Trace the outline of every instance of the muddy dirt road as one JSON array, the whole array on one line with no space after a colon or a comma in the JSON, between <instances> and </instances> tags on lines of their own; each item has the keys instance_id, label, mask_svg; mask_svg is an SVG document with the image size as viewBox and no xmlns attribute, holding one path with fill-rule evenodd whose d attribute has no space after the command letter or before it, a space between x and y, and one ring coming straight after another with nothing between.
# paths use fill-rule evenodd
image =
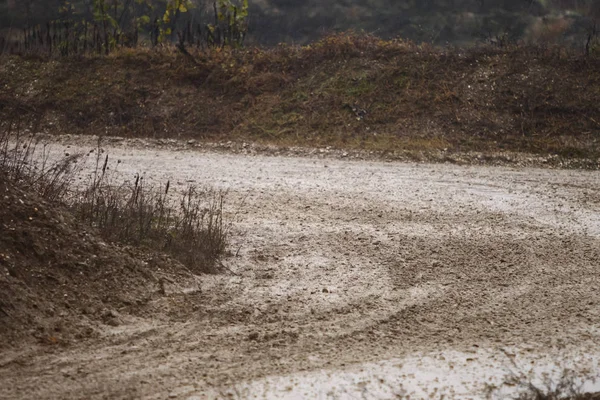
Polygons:
<instances>
[{"instance_id":1,"label":"muddy dirt road","mask_svg":"<svg viewBox=\"0 0 600 400\"><path fill-rule=\"evenodd\" d=\"M232 221L231 254L223 263L236 274L198 277L201 292L186 292L182 286L158 301L163 314L128 318L118 327L107 326L101 338L64 348L26 348L0 356L0 398L217 398L229 395L241 398L386 398L405 394L479 398L484 381L499 378L511 355L524 365L551 354L550 361L594 374L600 353L600 172L394 163L227 154L132 147L124 141L105 147L113 160L122 160L117 171L130 179L135 172L145 172L148 178L163 183L168 179L179 191L191 184L208 185L228 191L226 211ZM91 148L71 146L69 152Z\"/></svg>"}]
</instances>

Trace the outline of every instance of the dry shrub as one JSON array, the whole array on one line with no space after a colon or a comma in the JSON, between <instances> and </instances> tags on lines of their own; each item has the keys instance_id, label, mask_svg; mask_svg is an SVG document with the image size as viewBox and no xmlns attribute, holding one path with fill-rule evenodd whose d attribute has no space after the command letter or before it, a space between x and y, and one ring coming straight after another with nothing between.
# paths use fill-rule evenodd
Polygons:
<instances>
[{"instance_id":1,"label":"dry shrub","mask_svg":"<svg viewBox=\"0 0 600 400\"><path fill-rule=\"evenodd\" d=\"M133 183L113 184L114 179L108 172L109 156L105 156L103 163L100 163L100 150L97 154L96 168L86 189L78 192L68 200L68 204L78 219L96 228L106 240L138 246L165 252L196 272L214 273L219 270L219 261L226 248L226 238L227 234L222 217L224 193L208 189L200 190L191 186L181 195L179 203L174 203L171 194L169 181L164 187L147 184L143 176L137 175Z\"/></svg>"},{"instance_id":2,"label":"dry shrub","mask_svg":"<svg viewBox=\"0 0 600 400\"><path fill-rule=\"evenodd\" d=\"M71 188L76 173L78 169L78 162L81 156L80 154L69 155L57 162L50 162L46 146L41 144L34 134L23 133L19 121L7 121L4 126L0 128L0 170L2 178L33 190L46 200L53 201L59 201L65 197Z\"/></svg>"},{"instance_id":3,"label":"dry shrub","mask_svg":"<svg viewBox=\"0 0 600 400\"><path fill-rule=\"evenodd\" d=\"M596 393L590 393L582 391L582 385L581 378L571 371L565 371L558 382L548 382L543 386L538 386L523 376L513 376L507 379L505 384L519 389L517 394L512 398L515 400L600 400L600 394Z\"/></svg>"},{"instance_id":4,"label":"dry shrub","mask_svg":"<svg viewBox=\"0 0 600 400\"><path fill-rule=\"evenodd\" d=\"M138 175L132 185L113 185L107 173L108 157L106 155L103 165L97 167L90 184L71 205L77 217L83 221L97 228L103 237L108 240L156 249L168 253L185 265L199 272L216 272L219 259L225 249L226 235L222 218L223 194L208 190L200 191L193 187L188 188L182 195L178 207L172 205L169 196L169 181L164 188L148 185L142 176Z\"/></svg>"},{"instance_id":5,"label":"dry shrub","mask_svg":"<svg viewBox=\"0 0 600 400\"><path fill-rule=\"evenodd\" d=\"M163 226L162 229L166 229L169 238L164 244L164 250L186 265L199 268L204 272L216 272L220 265L219 260L226 248L226 230L223 223L223 211L224 193L211 190L198 191L195 187L190 187L182 194L178 217L171 226Z\"/></svg>"},{"instance_id":6,"label":"dry shrub","mask_svg":"<svg viewBox=\"0 0 600 400\"><path fill-rule=\"evenodd\" d=\"M561 374L558 380L553 380L547 375L541 375L541 382L535 382L533 368L529 372L525 372L522 367L518 366L513 356L503 350L502 352L506 355L510 365L509 372L504 378L503 382L499 387L495 385L486 385L486 398L498 398L518 400L600 400L600 393L591 393L584 390L585 383L589 383L593 384L597 382L598 376L584 376L569 369L563 369ZM506 387L511 388L512 395L509 397L501 390Z\"/></svg>"},{"instance_id":7,"label":"dry shrub","mask_svg":"<svg viewBox=\"0 0 600 400\"><path fill-rule=\"evenodd\" d=\"M64 204L78 220L94 227L105 240L142 247L155 251L165 252L196 272L214 273L219 270L219 261L226 248L227 231L224 225L222 216L224 193L209 189L199 190L191 186L181 195L179 202L173 201L169 189L169 181L164 188L147 184L142 176L138 175L132 186L125 183L115 185L108 173L108 155L102 161L98 150L95 170L89 183L82 188L75 184L75 179L81 171L80 154L68 155L57 161L51 161L47 148L33 134L24 134L18 123L8 122L0 130L0 179L34 191L47 201Z\"/></svg>"}]
</instances>

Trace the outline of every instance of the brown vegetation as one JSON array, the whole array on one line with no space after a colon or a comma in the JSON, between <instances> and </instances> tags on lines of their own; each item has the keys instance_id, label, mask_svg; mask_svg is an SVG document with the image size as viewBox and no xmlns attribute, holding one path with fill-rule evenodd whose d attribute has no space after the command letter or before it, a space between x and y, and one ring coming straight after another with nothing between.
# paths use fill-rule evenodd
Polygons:
<instances>
[{"instance_id":1,"label":"brown vegetation","mask_svg":"<svg viewBox=\"0 0 600 400\"><path fill-rule=\"evenodd\" d=\"M144 177L138 174L133 183L115 184L108 173L108 154L102 159L100 145L96 154L96 169L86 189L70 196L67 202L78 221L85 223L96 228L101 236L106 240L159 250L168 254L196 272L217 272L219 268L219 261L226 248L226 229L223 224L222 213L224 194L210 189L200 190L192 186L179 196L179 203L174 202L167 182L165 187L157 187L145 183ZM103 164L98 163L103 160Z\"/></svg>"},{"instance_id":2,"label":"brown vegetation","mask_svg":"<svg viewBox=\"0 0 600 400\"><path fill-rule=\"evenodd\" d=\"M376 150L386 153L398 151L418 152L509 151L582 158L599 157L598 136L600 128L600 61L594 56L575 55L562 48L511 46L468 49L440 49L398 41L385 41L367 35L339 34L304 47L282 46L273 49L215 50L183 54L174 49L150 50L123 50L109 57L50 60L11 57L3 60L0 70L0 81L5 82L0 97L0 116L16 112L41 119L43 131L88 134L221 140L240 139L284 145L333 146L344 148Z\"/></svg>"},{"instance_id":3,"label":"brown vegetation","mask_svg":"<svg viewBox=\"0 0 600 400\"><path fill-rule=\"evenodd\" d=\"M600 392L587 392L583 389L586 384L594 383L599 379L597 375L584 376L569 369L563 369L562 373L557 380L550 379L547 375L533 373L532 371L526 372L515 362L514 355L509 354L504 350L500 350L506 355L511 367L508 374L504 378L504 382L499 386L486 384L486 398L490 399L495 398L510 398L514 400L600 400ZM512 396L504 395L501 394L503 388L511 388L515 389ZM537 377L537 382L533 382Z\"/></svg>"},{"instance_id":4,"label":"brown vegetation","mask_svg":"<svg viewBox=\"0 0 600 400\"><path fill-rule=\"evenodd\" d=\"M120 325L125 315L136 315L148 309L150 300L166 295L164 277L170 285L183 280L194 282L193 272L216 272L225 247L226 234L222 219L222 195L211 191L200 191L190 188L182 194L179 206L168 198L168 190L145 184L139 177L134 186L114 185L106 174L108 160L96 170L88 186L80 187L76 180L82 155L68 155L56 162L50 160L45 150L32 135L23 134L19 126L11 122L0 133L0 270L0 333L4 339L0 349L32 337L51 345L96 335L99 324ZM91 152L100 153L100 147Z\"/></svg>"},{"instance_id":5,"label":"brown vegetation","mask_svg":"<svg viewBox=\"0 0 600 400\"><path fill-rule=\"evenodd\" d=\"M113 310L134 309L148 301L157 290L157 283L149 266L126 251L103 241L88 227L77 222L65 209L42 198L32 191L24 189L0 173L0 226L2 230L0 237L0 332L4 338L0 347L9 347L24 339L34 337L46 344L58 344L95 335L97 322L118 323L118 314Z\"/></svg>"}]
</instances>

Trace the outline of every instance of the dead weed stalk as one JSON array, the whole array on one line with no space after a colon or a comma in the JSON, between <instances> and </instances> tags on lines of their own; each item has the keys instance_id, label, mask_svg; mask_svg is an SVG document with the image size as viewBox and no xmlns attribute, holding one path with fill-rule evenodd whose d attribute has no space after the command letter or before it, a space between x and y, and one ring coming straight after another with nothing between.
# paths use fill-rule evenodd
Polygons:
<instances>
[{"instance_id":1,"label":"dead weed stalk","mask_svg":"<svg viewBox=\"0 0 600 400\"><path fill-rule=\"evenodd\" d=\"M3 179L28 187L49 201L59 201L65 197L71 187L79 167L78 162L82 154L68 155L56 162L50 162L47 145L41 144L39 138L32 134L22 131L19 120L10 120L0 130L0 169Z\"/></svg>"},{"instance_id":2,"label":"dead weed stalk","mask_svg":"<svg viewBox=\"0 0 600 400\"><path fill-rule=\"evenodd\" d=\"M9 182L35 192L49 202L61 203L72 211L78 220L94 227L105 240L136 246L166 253L196 272L214 273L219 271L221 255L226 251L227 229L223 221L223 208L225 193L206 188L188 187L180 196L179 202L175 200L170 192L170 181L164 187L148 184L142 175L137 174L133 183L114 184L115 176L109 173L109 156L102 157L100 142L96 151L96 164L90 179L83 187L75 181L81 174L83 167L82 154L66 155L54 162L47 145L41 143L39 137L24 130L18 121L10 121L0 127L0 182Z\"/></svg>"},{"instance_id":3,"label":"dead weed stalk","mask_svg":"<svg viewBox=\"0 0 600 400\"><path fill-rule=\"evenodd\" d=\"M154 249L167 253L188 267L197 272L213 273L219 270L219 261L226 248L227 230L223 222L223 205L225 193L210 189L199 189L190 185L180 196L179 202L174 201L170 192L170 181L164 186L154 186L146 181L143 176L137 174L132 183L113 184L114 177L108 173L109 158L107 154L101 163L98 150L96 168L86 189L78 193L78 197L70 200L70 206L80 220L95 227L106 240Z\"/></svg>"},{"instance_id":4,"label":"dead weed stalk","mask_svg":"<svg viewBox=\"0 0 600 400\"><path fill-rule=\"evenodd\" d=\"M526 373L515 362L514 356L503 350L511 366L509 371L500 387L493 385L487 387L486 391L488 399L497 398L520 400L600 400L600 393L592 393L584 391L584 384L588 382L596 383L597 377L586 377L581 375L570 369L563 369L562 373L558 380L554 380L547 376L543 376L542 383L535 383L531 373ZM503 387L507 387L514 388L513 394L509 396L500 394Z\"/></svg>"}]
</instances>

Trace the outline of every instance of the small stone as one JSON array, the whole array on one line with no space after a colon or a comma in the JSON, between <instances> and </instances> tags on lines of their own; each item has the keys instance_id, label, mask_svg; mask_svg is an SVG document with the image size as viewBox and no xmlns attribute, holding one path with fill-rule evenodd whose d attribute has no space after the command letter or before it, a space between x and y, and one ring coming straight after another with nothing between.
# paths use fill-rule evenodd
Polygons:
<instances>
[{"instance_id":1,"label":"small stone","mask_svg":"<svg viewBox=\"0 0 600 400\"><path fill-rule=\"evenodd\" d=\"M329 290L327 288L323 288L322 291L324 293L329 293Z\"/></svg>"}]
</instances>

